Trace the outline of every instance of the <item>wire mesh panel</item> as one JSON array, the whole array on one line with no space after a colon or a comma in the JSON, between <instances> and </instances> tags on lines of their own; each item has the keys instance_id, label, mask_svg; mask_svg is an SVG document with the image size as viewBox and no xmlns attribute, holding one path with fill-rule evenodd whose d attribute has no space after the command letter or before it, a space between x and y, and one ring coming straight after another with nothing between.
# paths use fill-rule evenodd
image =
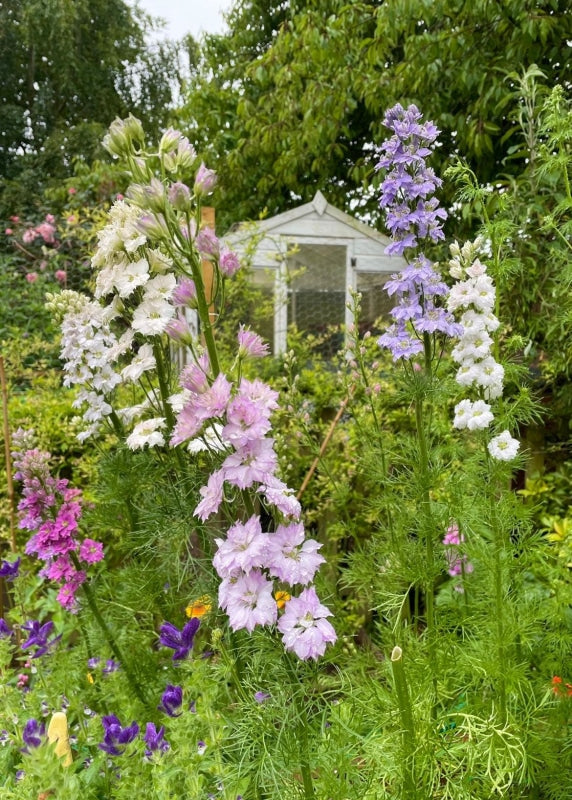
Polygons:
<instances>
[{"instance_id":1,"label":"wire mesh panel","mask_svg":"<svg viewBox=\"0 0 572 800\"><path fill-rule=\"evenodd\" d=\"M359 322L359 329L362 334L367 330L378 333L390 321L389 312L394 304L385 291L384 286L390 276L388 273L356 272L356 289L362 295L361 304L361 312Z\"/></svg>"},{"instance_id":2,"label":"wire mesh panel","mask_svg":"<svg viewBox=\"0 0 572 800\"><path fill-rule=\"evenodd\" d=\"M332 328L338 328L344 323L346 296L346 260L347 250L345 245L311 244L302 244L287 258L287 271L288 324L295 324L298 329L329 341L326 350L339 347L342 341L341 334L333 332Z\"/></svg>"}]
</instances>

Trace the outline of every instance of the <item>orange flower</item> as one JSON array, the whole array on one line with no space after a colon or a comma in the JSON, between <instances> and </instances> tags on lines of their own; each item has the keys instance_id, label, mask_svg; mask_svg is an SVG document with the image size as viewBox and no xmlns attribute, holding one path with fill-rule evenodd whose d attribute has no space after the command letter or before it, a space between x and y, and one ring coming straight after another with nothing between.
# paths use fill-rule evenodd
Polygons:
<instances>
[{"instance_id":1,"label":"orange flower","mask_svg":"<svg viewBox=\"0 0 572 800\"><path fill-rule=\"evenodd\" d=\"M284 608L287 602L291 599L291 595L285 591L278 591L274 595L278 609Z\"/></svg>"},{"instance_id":2,"label":"orange flower","mask_svg":"<svg viewBox=\"0 0 572 800\"><path fill-rule=\"evenodd\" d=\"M188 618L201 618L209 612L211 611L212 607L209 596L204 595L191 603L185 610L185 612Z\"/></svg>"}]
</instances>

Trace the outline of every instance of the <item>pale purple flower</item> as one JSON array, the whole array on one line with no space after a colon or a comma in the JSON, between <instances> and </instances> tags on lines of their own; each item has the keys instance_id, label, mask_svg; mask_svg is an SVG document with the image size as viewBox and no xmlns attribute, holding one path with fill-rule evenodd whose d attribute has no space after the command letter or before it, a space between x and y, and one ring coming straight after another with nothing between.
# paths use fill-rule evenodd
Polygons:
<instances>
[{"instance_id":1,"label":"pale purple flower","mask_svg":"<svg viewBox=\"0 0 572 800\"><path fill-rule=\"evenodd\" d=\"M328 608L320 603L314 588L314 586L302 591L299 597L292 597L287 603L283 614L278 622L278 629L283 635L283 642L286 650L295 652L301 660L316 659L324 654L327 644L335 642L337 638L334 628L329 621L325 618L332 615Z\"/></svg>"},{"instance_id":2,"label":"pale purple flower","mask_svg":"<svg viewBox=\"0 0 572 800\"><path fill-rule=\"evenodd\" d=\"M232 277L240 268L240 263L238 255L234 252L224 247L221 250L219 260L219 269L222 274L227 277Z\"/></svg>"},{"instance_id":3,"label":"pale purple flower","mask_svg":"<svg viewBox=\"0 0 572 800\"><path fill-rule=\"evenodd\" d=\"M184 306L192 308L196 305L197 292L195 284L192 279L182 278L173 292L172 298L171 299L174 306Z\"/></svg>"},{"instance_id":4,"label":"pale purple flower","mask_svg":"<svg viewBox=\"0 0 572 800\"><path fill-rule=\"evenodd\" d=\"M260 518L254 515L244 523L238 521L228 530L226 539L216 539L218 548L213 560L213 565L221 578L227 578L250 572L254 568L262 567L267 536L262 531Z\"/></svg>"},{"instance_id":5,"label":"pale purple flower","mask_svg":"<svg viewBox=\"0 0 572 800\"><path fill-rule=\"evenodd\" d=\"M257 691L254 695L254 699L258 704L262 704L272 696L268 693L263 691Z\"/></svg>"},{"instance_id":6,"label":"pale purple flower","mask_svg":"<svg viewBox=\"0 0 572 800\"><path fill-rule=\"evenodd\" d=\"M320 565L325 562L325 558L316 551L323 546L313 539L304 540L304 526L300 521L287 526L279 525L274 533L266 536L266 549L264 557L264 565L272 576L291 585L299 584L306 585L312 581L316 572Z\"/></svg>"},{"instance_id":7,"label":"pale purple flower","mask_svg":"<svg viewBox=\"0 0 572 800\"><path fill-rule=\"evenodd\" d=\"M220 253L220 243L212 228L207 226L201 229L197 235L195 241L197 249L203 258L217 258Z\"/></svg>"},{"instance_id":8,"label":"pale purple flower","mask_svg":"<svg viewBox=\"0 0 572 800\"><path fill-rule=\"evenodd\" d=\"M259 570L252 570L249 574L224 579L219 588L219 606L228 613L230 627L234 630L245 629L251 632L256 625L266 625L274 623L277 617L277 605L272 593L273 585Z\"/></svg>"},{"instance_id":9,"label":"pale purple flower","mask_svg":"<svg viewBox=\"0 0 572 800\"><path fill-rule=\"evenodd\" d=\"M12 636L12 632L10 628L4 618L0 618L0 639L4 638L8 638Z\"/></svg>"},{"instance_id":10,"label":"pale purple flower","mask_svg":"<svg viewBox=\"0 0 572 800\"><path fill-rule=\"evenodd\" d=\"M119 670L121 666L119 662L112 659L107 659L106 664L102 671L102 674L107 675L111 674Z\"/></svg>"},{"instance_id":11,"label":"pale purple flower","mask_svg":"<svg viewBox=\"0 0 572 800\"><path fill-rule=\"evenodd\" d=\"M183 182L175 182L168 188L168 197L169 201L177 210L184 211L190 209L191 205L191 194L189 189Z\"/></svg>"},{"instance_id":12,"label":"pale purple flower","mask_svg":"<svg viewBox=\"0 0 572 800\"><path fill-rule=\"evenodd\" d=\"M451 523L443 539L444 551L448 566L448 574L452 577L457 577L460 575L473 573L474 566L469 562L465 553L461 552L461 546L465 541L464 536L459 530L458 525ZM458 591L462 591L462 586L455 587Z\"/></svg>"},{"instance_id":13,"label":"pale purple flower","mask_svg":"<svg viewBox=\"0 0 572 800\"><path fill-rule=\"evenodd\" d=\"M269 347L259 335L243 325L240 325L239 331L237 336L239 347L239 356L246 357L263 357L269 354Z\"/></svg>"},{"instance_id":14,"label":"pale purple flower","mask_svg":"<svg viewBox=\"0 0 572 800\"><path fill-rule=\"evenodd\" d=\"M186 658L193 646L196 633L200 625L200 621L196 618L192 618L185 624L181 630L172 624L168 622L163 623L160 629L160 635L159 642L162 646L170 648L175 651L172 657L174 661Z\"/></svg>"},{"instance_id":15,"label":"pale purple flower","mask_svg":"<svg viewBox=\"0 0 572 800\"><path fill-rule=\"evenodd\" d=\"M217 177L215 171L207 168L204 163L201 163L195 176L194 189L195 195L208 195L214 188L217 181Z\"/></svg>"},{"instance_id":16,"label":"pale purple flower","mask_svg":"<svg viewBox=\"0 0 572 800\"><path fill-rule=\"evenodd\" d=\"M224 470L219 470L214 472L210 475L206 486L201 487L200 492L202 499L198 504L193 512L195 516L204 521L212 514L216 512L222 502L224 495L223 486L224 488Z\"/></svg>"},{"instance_id":17,"label":"pale purple flower","mask_svg":"<svg viewBox=\"0 0 572 800\"><path fill-rule=\"evenodd\" d=\"M255 482L262 483L267 483L270 477L274 475L278 463L277 456L274 450L272 439L265 438L250 442L226 458L222 466L225 480L231 484L241 489L250 488Z\"/></svg>"},{"instance_id":18,"label":"pale purple flower","mask_svg":"<svg viewBox=\"0 0 572 800\"><path fill-rule=\"evenodd\" d=\"M268 476L264 483L258 488L257 492L264 495L268 503L275 506L285 517L296 519L300 518L301 510L301 506L293 492L284 482L274 476Z\"/></svg>"}]
</instances>

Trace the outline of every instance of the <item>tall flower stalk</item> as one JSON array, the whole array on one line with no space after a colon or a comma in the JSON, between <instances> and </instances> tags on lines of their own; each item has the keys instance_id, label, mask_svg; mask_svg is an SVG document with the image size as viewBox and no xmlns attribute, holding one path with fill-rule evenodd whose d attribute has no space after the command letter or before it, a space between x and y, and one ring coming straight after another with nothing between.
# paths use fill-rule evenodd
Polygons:
<instances>
[{"instance_id":1,"label":"tall flower stalk","mask_svg":"<svg viewBox=\"0 0 572 800\"><path fill-rule=\"evenodd\" d=\"M419 524L419 534L425 544L427 566L424 590L427 634L435 676L436 670L434 641L435 629L434 591L435 563L434 542L436 527L433 517L430 495L431 483L431 469L429 460L428 421L425 411L426 396L433 390L435 361L439 358L443 336L458 336L463 330L443 304L449 289L440 274L421 249L426 243L436 243L444 238L442 224L447 215L433 194L442 182L425 162L434 149L439 130L430 122L423 123L421 113L413 104L406 109L398 104L386 113L384 124L393 134L381 147L377 170L384 170L380 201L392 239L386 250L387 254L403 256L407 264L401 272L392 276L385 286L387 293L397 301L390 314L394 321L378 341L380 346L390 351L394 361L401 361L409 372L420 369L423 377L415 381L415 420L418 448L418 471L421 490Z\"/></svg>"}]
</instances>

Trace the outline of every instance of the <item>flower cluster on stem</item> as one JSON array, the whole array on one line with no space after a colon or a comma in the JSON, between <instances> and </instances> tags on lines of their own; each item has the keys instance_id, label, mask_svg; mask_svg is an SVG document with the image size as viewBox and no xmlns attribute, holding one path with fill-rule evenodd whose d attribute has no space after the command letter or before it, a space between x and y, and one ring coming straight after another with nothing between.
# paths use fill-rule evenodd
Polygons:
<instances>
[{"instance_id":1,"label":"flower cluster on stem","mask_svg":"<svg viewBox=\"0 0 572 800\"><path fill-rule=\"evenodd\" d=\"M473 430L486 430L495 419L489 403L503 396L504 367L497 362L492 353L494 342L492 336L499 326L499 321L494 313L496 292L491 276L487 274L487 268L478 257L483 244L482 238L478 238L473 242L467 242L461 247L456 242L451 245L450 275L457 281L448 295L447 306L450 312L460 312L462 334L452 352L452 357L459 366L456 377L457 383L467 388L474 387L480 396L476 400L464 399L455 406L454 428ZM507 461L515 457L519 448L519 442L511 437L510 432L506 430L488 442L488 449L493 459Z\"/></svg>"},{"instance_id":2,"label":"flower cluster on stem","mask_svg":"<svg viewBox=\"0 0 572 800\"><path fill-rule=\"evenodd\" d=\"M76 594L78 589L86 579L85 569L78 569L79 561L88 566L103 559L103 547L101 543L88 538L79 539L79 522L82 512L82 500L81 491L70 487L68 481L53 476L49 467L50 454L29 446L33 443L33 432L20 430L14 434L13 441L15 449L12 454L15 467L14 477L23 482L22 497L18 506L20 518L19 528L33 532L26 546L26 553L35 555L46 564L41 571L42 576L61 584L57 597L63 608L74 611L77 605Z\"/></svg>"},{"instance_id":3,"label":"flower cluster on stem","mask_svg":"<svg viewBox=\"0 0 572 800\"><path fill-rule=\"evenodd\" d=\"M439 132L432 122L421 123L422 116L416 106L411 105L406 109L398 104L386 112L384 123L394 134L382 144L376 169L386 170L381 187L380 205L386 214L386 223L393 239L386 249L387 254L404 256L409 264L386 283L385 288L390 297L395 295L397 303L390 313L394 322L379 339L380 346L389 349L395 359L408 359L424 351L424 334L443 334L450 336L460 335L461 329L449 312L440 304L448 289L435 267L419 249L424 241L434 242L443 239L442 223L447 215L433 195L442 182L426 164L426 158L432 153Z\"/></svg>"}]
</instances>

